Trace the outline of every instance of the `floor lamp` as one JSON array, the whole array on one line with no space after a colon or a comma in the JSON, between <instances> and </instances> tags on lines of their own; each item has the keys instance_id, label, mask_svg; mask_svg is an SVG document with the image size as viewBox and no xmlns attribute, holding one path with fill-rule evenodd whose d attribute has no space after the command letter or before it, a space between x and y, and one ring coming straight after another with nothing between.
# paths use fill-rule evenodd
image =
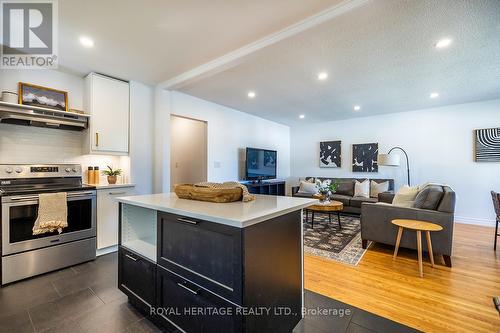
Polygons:
<instances>
[{"instance_id":1,"label":"floor lamp","mask_svg":"<svg viewBox=\"0 0 500 333\"><path fill-rule=\"evenodd\" d=\"M380 154L379 153L377 162L379 166L400 166L400 155L394 154L391 155L392 152L397 149L402 151L404 154L406 158L407 168L408 186L410 186L410 169L408 155L404 149L396 146L396 147L391 148L387 154Z\"/></svg>"}]
</instances>

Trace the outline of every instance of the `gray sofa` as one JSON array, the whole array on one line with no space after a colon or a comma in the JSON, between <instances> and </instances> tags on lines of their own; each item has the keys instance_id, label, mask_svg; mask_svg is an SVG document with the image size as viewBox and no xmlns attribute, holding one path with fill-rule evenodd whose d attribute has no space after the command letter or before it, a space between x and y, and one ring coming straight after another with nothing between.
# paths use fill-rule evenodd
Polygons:
<instances>
[{"instance_id":1,"label":"gray sofa","mask_svg":"<svg viewBox=\"0 0 500 333\"><path fill-rule=\"evenodd\" d=\"M324 181L329 179L333 181L335 180L339 182L339 187L336 193L332 195L332 199L343 203L344 207L342 211L348 213L361 214L361 207L363 203L392 202L394 187L394 179L369 179L379 183L387 181L389 183L389 192L380 193L377 198L372 198L354 197L354 185L356 180L363 182L366 178L359 179L355 178L342 178L306 177L305 180L312 182L319 180ZM298 192L300 186L292 187L292 196L310 198L313 194L302 193Z\"/></svg>"},{"instance_id":2,"label":"gray sofa","mask_svg":"<svg viewBox=\"0 0 500 333\"><path fill-rule=\"evenodd\" d=\"M446 266L451 267L452 241L454 221L454 216L456 196L455 192L448 186L442 186L443 194L435 210L400 207L388 204L384 204L364 203L361 208L361 235L363 248L366 248L368 240L390 245L395 245L397 233L397 227L390 222L394 219L413 219L431 222L439 225L443 227L442 231L431 233L433 253L443 255ZM409 230L405 230L401 240L400 247L412 249L416 249L416 232ZM423 249L427 249L427 243L424 236L422 245Z\"/></svg>"}]
</instances>

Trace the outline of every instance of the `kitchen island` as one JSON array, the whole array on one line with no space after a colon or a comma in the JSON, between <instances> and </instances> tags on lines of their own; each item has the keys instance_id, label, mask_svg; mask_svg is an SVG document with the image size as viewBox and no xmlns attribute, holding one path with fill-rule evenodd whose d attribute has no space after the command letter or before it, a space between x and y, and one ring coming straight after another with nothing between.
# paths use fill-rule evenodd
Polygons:
<instances>
[{"instance_id":1,"label":"kitchen island","mask_svg":"<svg viewBox=\"0 0 500 333\"><path fill-rule=\"evenodd\" d=\"M119 265L118 286L128 297L130 303L146 314L165 331L206 332L291 332L302 317L303 289L302 209L318 201L314 199L258 195L253 202L213 203L180 199L173 193L116 198L120 203Z\"/></svg>"}]
</instances>

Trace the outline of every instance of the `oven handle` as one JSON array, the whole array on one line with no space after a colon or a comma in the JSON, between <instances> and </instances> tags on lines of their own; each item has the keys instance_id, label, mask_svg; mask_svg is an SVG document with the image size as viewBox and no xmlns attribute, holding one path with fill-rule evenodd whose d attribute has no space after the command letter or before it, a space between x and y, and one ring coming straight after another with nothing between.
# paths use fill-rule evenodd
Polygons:
<instances>
[{"instance_id":1,"label":"oven handle","mask_svg":"<svg viewBox=\"0 0 500 333\"><path fill-rule=\"evenodd\" d=\"M66 195L69 197L75 197L84 196L95 195L95 193L91 191L86 191L84 192L79 192L71 193L71 192Z\"/></svg>"},{"instance_id":2,"label":"oven handle","mask_svg":"<svg viewBox=\"0 0 500 333\"><path fill-rule=\"evenodd\" d=\"M36 200L40 199L38 195L32 195L30 196L13 196L9 198L12 201L21 201ZM82 192L68 193L67 196L68 198L81 197L92 195L94 195L95 194L91 191L84 191L86 192Z\"/></svg>"}]
</instances>

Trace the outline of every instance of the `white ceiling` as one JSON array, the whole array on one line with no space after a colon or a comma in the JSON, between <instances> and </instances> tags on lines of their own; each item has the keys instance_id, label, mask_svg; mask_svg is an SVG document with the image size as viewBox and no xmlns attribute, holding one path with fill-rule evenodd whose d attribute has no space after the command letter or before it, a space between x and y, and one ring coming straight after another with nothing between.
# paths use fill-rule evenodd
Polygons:
<instances>
[{"instance_id":1,"label":"white ceiling","mask_svg":"<svg viewBox=\"0 0 500 333\"><path fill-rule=\"evenodd\" d=\"M500 98L500 0L209 0L59 0L59 63L61 68L83 75L94 71L125 79L166 86L173 82L170 88L265 118L289 125L350 118ZM443 50L434 49L434 42L445 37L453 38L452 46ZM78 41L83 34L95 40L95 47L86 50ZM329 79L321 82L315 77L319 71L328 71ZM247 99L249 89L258 93L255 99ZM441 93L438 99L430 99L429 94L435 91ZM353 105L362 105L359 112L353 111ZM302 113L306 119L298 119Z\"/></svg>"},{"instance_id":2,"label":"white ceiling","mask_svg":"<svg viewBox=\"0 0 500 333\"><path fill-rule=\"evenodd\" d=\"M272 33L339 2L338 0L192 0L59 0L59 63L61 67L82 74L95 71L122 78L156 84ZM95 42L95 47L91 49L84 49L79 42L80 35L91 37Z\"/></svg>"},{"instance_id":3,"label":"white ceiling","mask_svg":"<svg viewBox=\"0 0 500 333\"><path fill-rule=\"evenodd\" d=\"M500 98L500 0L378 0L368 2L315 27L240 58L237 63L220 71L184 82L177 90L265 118L290 125L389 113L490 99ZM434 47L435 41L446 37L453 38L450 48L439 50ZM327 71L330 77L322 83L315 77L319 71ZM258 93L255 99L247 99L247 93L250 89ZM429 94L435 91L441 95L436 99L430 99ZM358 112L353 112L353 106L358 104L363 108ZM299 114L305 114L305 120L298 119ZM162 75L164 79L170 79L169 75ZM164 71L168 74L175 71Z\"/></svg>"}]
</instances>

